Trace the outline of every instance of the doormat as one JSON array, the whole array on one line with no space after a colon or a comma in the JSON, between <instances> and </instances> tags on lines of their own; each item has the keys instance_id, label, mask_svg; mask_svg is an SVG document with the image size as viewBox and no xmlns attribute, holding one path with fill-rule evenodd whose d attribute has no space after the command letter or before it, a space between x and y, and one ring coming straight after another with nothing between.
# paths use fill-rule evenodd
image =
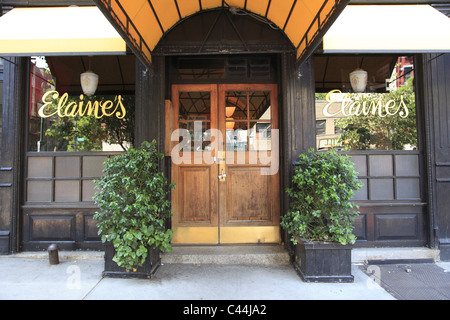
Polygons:
<instances>
[{"instance_id":1,"label":"doormat","mask_svg":"<svg viewBox=\"0 0 450 320\"><path fill-rule=\"evenodd\" d=\"M375 264L365 265L360 267L371 279L377 283L394 297L399 300L450 300L450 272L449 272L433 263L413 263L409 264Z\"/></svg>"}]
</instances>

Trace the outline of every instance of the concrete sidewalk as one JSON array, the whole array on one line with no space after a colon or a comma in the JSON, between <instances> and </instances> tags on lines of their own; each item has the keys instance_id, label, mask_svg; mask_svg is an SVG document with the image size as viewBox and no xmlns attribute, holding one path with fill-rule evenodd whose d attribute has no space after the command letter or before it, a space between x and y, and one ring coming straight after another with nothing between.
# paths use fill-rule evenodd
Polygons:
<instances>
[{"instance_id":1,"label":"concrete sidewalk","mask_svg":"<svg viewBox=\"0 0 450 320\"><path fill-rule=\"evenodd\" d=\"M352 273L355 279L353 283L334 284L306 283L301 280L291 265L282 260L275 264L270 262L264 265L242 264L182 263L178 260L161 265L151 280L101 278L104 267L103 252L60 252L60 264L50 266L46 252L0 256L0 300L113 300L117 299L128 300L299 300L394 300L395 298L363 272L358 264L353 264ZM443 264L450 270L450 264Z\"/></svg>"}]
</instances>

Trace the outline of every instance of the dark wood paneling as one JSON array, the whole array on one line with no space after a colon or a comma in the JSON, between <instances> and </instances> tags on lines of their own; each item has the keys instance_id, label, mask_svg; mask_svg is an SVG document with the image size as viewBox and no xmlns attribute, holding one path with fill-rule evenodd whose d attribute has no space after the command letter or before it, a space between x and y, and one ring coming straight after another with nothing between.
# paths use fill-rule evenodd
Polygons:
<instances>
[{"instance_id":1,"label":"dark wood paneling","mask_svg":"<svg viewBox=\"0 0 450 320\"><path fill-rule=\"evenodd\" d=\"M30 241L73 241L75 237L75 216L71 215L30 215L29 218L30 219L29 224L30 228L29 231L30 237Z\"/></svg>"},{"instance_id":2,"label":"dark wood paneling","mask_svg":"<svg viewBox=\"0 0 450 320\"><path fill-rule=\"evenodd\" d=\"M100 238L98 234L98 230L96 224L97 223L92 214L83 214L83 223L84 229L82 233L82 241L87 242L97 242L101 239Z\"/></svg>"},{"instance_id":3,"label":"dark wood paneling","mask_svg":"<svg viewBox=\"0 0 450 320\"><path fill-rule=\"evenodd\" d=\"M366 241L368 240L367 233L367 215L363 214L361 214L355 218L353 234L357 237L358 241Z\"/></svg>"},{"instance_id":4,"label":"dark wood paneling","mask_svg":"<svg viewBox=\"0 0 450 320\"><path fill-rule=\"evenodd\" d=\"M52 176L52 169L53 171L52 162L53 158L51 157L34 157L32 158L28 158L28 175L27 173L28 178L51 178Z\"/></svg>"},{"instance_id":5,"label":"dark wood paneling","mask_svg":"<svg viewBox=\"0 0 450 320\"><path fill-rule=\"evenodd\" d=\"M80 157L74 156L72 157L61 157L55 158L55 169L54 167L55 173L55 177L58 178L76 178L80 177ZM98 176L98 171L97 174Z\"/></svg>"},{"instance_id":6,"label":"dark wood paneling","mask_svg":"<svg viewBox=\"0 0 450 320\"><path fill-rule=\"evenodd\" d=\"M419 238L418 229L418 218L417 214L401 214L392 213L388 214L375 214L375 240L415 240Z\"/></svg>"},{"instance_id":7,"label":"dark wood paneling","mask_svg":"<svg viewBox=\"0 0 450 320\"><path fill-rule=\"evenodd\" d=\"M96 222L93 218L96 208L92 198L95 191L93 179L97 179L102 175L103 163L108 157L113 156L119 152L59 153L40 153L32 152L27 154L27 164L26 171L28 175L25 179L26 183L22 233L24 250L35 250L46 249L50 243L57 243L63 248L70 250L79 249L101 249L100 238L97 234Z\"/></svg>"},{"instance_id":8,"label":"dark wood paneling","mask_svg":"<svg viewBox=\"0 0 450 320\"><path fill-rule=\"evenodd\" d=\"M420 166L421 158L420 152L416 151L382 151L372 150L370 151L361 151L343 152L351 156L351 160L355 164L355 168L358 172L360 181L363 182L363 187L356 192L354 200L359 201L401 201L406 202L411 201L413 206L416 202L426 202L422 195L424 188L424 177L423 170Z\"/></svg>"},{"instance_id":9,"label":"dark wood paneling","mask_svg":"<svg viewBox=\"0 0 450 320\"><path fill-rule=\"evenodd\" d=\"M28 181L27 186L27 194L26 201L29 202L51 202L53 198L52 193L52 181Z\"/></svg>"},{"instance_id":10,"label":"dark wood paneling","mask_svg":"<svg viewBox=\"0 0 450 320\"><path fill-rule=\"evenodd\" d=\"M74 203L81 202L93 202L92 197L94 193L94 185L93 180L101 177L103 168L103 163L108 158L120 153L121 152L95 152L83 153L67 152L59 153L41 152L43 153L29 152L27 156L25 200L25 204L47 202L51 203L66 202Z\"/></svg>"},{"instance_id":11,"label":"dark wood paneling","mask_svg":"<svg viewBox=\"0 0 450 320\"><path fill-rule=\"evenodd\" d=\"M94 180L83 180L81 181L82 185L82 197L81 201L84 202L92 201L92 199L96 191Z\"/></svg>"},{"instance_id":12,"label":"dark wood paneling","mask_svg":"<svg viewBox=\"0 0 450 320\"><path fill-rule=\"evenodd\" d=\"M56 180L54 183L54 202L80 202L80 181L76 180Z\"/></svg>"},{"instance_id":13,"label":"dark wood paneling","mask_svg":"<svg viewBox=\"0 0 450 320\"><path fill-rule=\"evenodd\" d=\"M11 213L12 209L11 199L12 197L12 189L10 185L6 186L0 187L0 207L3 214L0 215L0 226L4 227L4 231L5 231L9 230L7 229L10 224L10 216L4 213Z\"/></svg>"},{"instance_id":14,"label":"dark wood paneling","mask_svg":"<svg viewBox=\"0 0 450 320\"><path fill-rule=\"evenodd\" d=\"M423 80L425 112L428 160L429 176L428 192L430 196L430 209L431 241L432 245L440 248L441 254L441 259L450 260L450 203L449 199L450 191L450 104L450 96L448 92L450 88L450 54L428 54L423 56L423 60L424 80Z\"/></svg>"},{"instance_id":15,"label":"dark wood paneling","mask_svg":"<svg viewBox=\"0 0 450 320\"><path fill-rule=\"evenodd\" d=\"M383 200L394 200L394 188L393 179L371 179L368 184L369 186L369 199L374 200L372 201Z\"/></svg>"},{"instance_id":16,"label":"dark wood paneling","mask_svg":"<svg viewBox=\"0 0 450 320\"><path fill-rule=\"evenodd\" d=\"M347 151L342 153L351 156L351 161L355 164L355 168L358 172L359 179L363 184L362 188L357 191L353 199L360 207L360 214L356 219L354 225L354 234L358 237L355 246L367 247L374 246L422 246L427 244L427 235L426 228L428 224L426 217L426 201L423 190L425 189L425 176L420 164L422 155L419 151L388 151L368 150L366 151Z\"/></svg>"},{"instance_id":17,"label":"dark wood paneling","mask_svg":"<svg viewBox=\"0 0 450 320\"><path fill-rule=\"evenodd\" d=\"M100 172L102 172L103 168L103 163L108 157L108 155L100 156L102 155L90 156L88 155L83 157L82 168L82 177L87 178L98 177Z\"/></svg>"},{"instance_id":18,"label":"dark wood paneling","mask_svg":"<svg viewBox=\"0 0 450 320\"><path fill-rule=\"evenodd\" d=\"M19 216L21 196L21 172L23 155L22 146L22 139L24 132L24 120L26 108L27 95L28 67L28 58L23 58L8 57L4 60L3 77L4 82L3 87L2 124L0 170L1 189L0 220L0 231L3 235L0 245L0 253L4 253L17 252L19 245L19 237L17 232L19 223Z\"/></svg>"},{"instance_id":19,"label":"dark wood paneling","mask_svg":"<svg viewBox=\"0 0 450 320\"><path fill-rule=\"evenodd\" d=\"M395 191L396 197L399 200L412 200L412 201L416 200L416 201L421 199L421 192L420 188L421 182L420 184L420 179L416 178L397 178L396 181Z\"/></svg>"},{"instance_id":20,"label":"dark wood paneling","mask_svg":"<svg viewBox=\"0 0 450 320\"><path fill-rule=\"evenodd\" d=\"M95 207L53 207L43 207L29 205L24 207L23 222L23 250L27 251L32 250L45 250L52 243L56 243L63 250L91 249L102 250L102 244L97 233L96 221L92 218L96 211Z\"/></svg>"},{"instance_id":21,"label":"dark wood paneling","mask_svg":"<svg viewBox=\"0 0 450 320\"><path fill-rule=\"evenodd\" d=\"M136 60L136 95L135 112L136 116L135 121L135 143L137 147L144 141L151 141L155 138L160 152L164 153L164 116L165 104L164 100L165 86L165 61L164 57L155 57L151 68L149 69Z\"/></svg>"},{"instance_id":22,"label":"dark wood paneling","mask_svg":"<svg viewBox=\"0 0 450 320\"><path fill-rule=\"evenodd\" d=\"M285 191L287 187L291 187L293 168L293 162L297 161L299 155L309 149L315 147L315 114L314 68L312 59L308 59L300 67L296 66L295 60L295 56L290 54L281 54L281 84L279 108L280 130L280 183L281 205L281 216L289 209L289 197ZM286 235L283 230L282 236L290 251L292 250L290 241L287 240Z\"/></svg>"},{"instance_id":23,"label":"dark wood paneling","mask_svg":"<svg viewBox=\"0 0 450 320\"><path fill-rule=\"evenodd\" d=\"M427 242L426 206L422 203L415 206L407 204L391 203L383 203L373 204L367 203L360 206L360 214L356 219L354 225L354 233L357 237L356 247L360 247L383 246L387 247L392 246L405 246L409 247L416 246L424 246Z\"/></svg>"}]
</instances>

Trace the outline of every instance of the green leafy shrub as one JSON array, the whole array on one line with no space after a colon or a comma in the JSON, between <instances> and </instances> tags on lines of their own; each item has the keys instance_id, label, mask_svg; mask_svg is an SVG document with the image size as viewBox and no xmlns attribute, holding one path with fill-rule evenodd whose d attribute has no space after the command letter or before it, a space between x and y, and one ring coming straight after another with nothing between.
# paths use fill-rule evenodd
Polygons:
<instances>
[{"instance_id":1,"label":"green leafy shrub","mask_svg":"<svg viewBox=\"0 0 450 320\"><path fill-rule=\"evenodd\" d=\"M297 242L296 237L302 238L312 241L333 241L343 244L354 243L356 238L352 233L354 220L358 214L358 206L351 200L354 194L362 185L357 176L358 175L349 156L339 154L334 150L326 152L316 152L312 149L299 156L299 163L295 168L292 187L286 190L290 198L290 210L281 219L281 225L291 236L291 240L295 245Z\"/></svg>"},{"instance_id":2,"label":"green leafy shrub","mask_svg":"<svg viewBox=\"0 0 450 320\"><path fill-rule=\"evenodd\" d=\"M98 206L99 210L94 216L97 221L98 231L102 238L102 242L111 242L116 252L113 261L127 270L133 270L142 265L147 257L149 247L155 247L163 251L171 251L170 243L172 235L172 230L166 230L164 221L172 215L166 196L174 186L169 184L163 173L159 171L159 161L164 155L157 153L156 142L143 142L140 148L131 148L124 153L106 160L104 164L103 176L95 182L98 190L94 196L94 200Z\"/></svg>"}]
</instances>

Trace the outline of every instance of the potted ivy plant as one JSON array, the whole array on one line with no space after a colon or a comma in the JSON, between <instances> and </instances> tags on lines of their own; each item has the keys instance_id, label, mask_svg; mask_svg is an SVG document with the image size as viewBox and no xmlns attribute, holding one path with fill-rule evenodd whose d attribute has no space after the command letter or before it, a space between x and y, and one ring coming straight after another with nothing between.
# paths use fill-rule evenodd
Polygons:
<instances>
[{"instance_id":1,"label":"potted ivy plant","mask_svg":"<svg viewBox=\"0 0 450 320\"><path fill-rule=\"evenodd\" d=\"M104 163L103 175L100 179L95 181L97 190L94 200L99 209L94 216L97 222L98 232L106 246L105 251L105 269L102 275L113 277L131 277L150 278L160 264L160 251L171 251L171 245L172 229L165 229L165 220L171 216L170 203L166 197L173 187L159 169L160 159L164 156L157 152L156 141L151 142L145 142L138 148L132 148L121 154L108 159Z\"/></svg>"},{"instance_id":2,"label":"potted ivy plant","mask_svg":"<svg viewBox=\"0 0 450 320\"><path fill-rule=\"evenodd\" d=\"M281 219L281 227L286 230L293 245L292 264L303 280L309 282L353 282L353 276L351 272L351 248L356 239L352 232L354 219L359 214L357 205L351 201L355 191L362 186L357 173L349 156L340 154L335 149L324 152L317 152L312 149L300 155L295 167L291 187L287 189L290 200L290 207L288 211Z\"/></svg>"}]
</instances>

